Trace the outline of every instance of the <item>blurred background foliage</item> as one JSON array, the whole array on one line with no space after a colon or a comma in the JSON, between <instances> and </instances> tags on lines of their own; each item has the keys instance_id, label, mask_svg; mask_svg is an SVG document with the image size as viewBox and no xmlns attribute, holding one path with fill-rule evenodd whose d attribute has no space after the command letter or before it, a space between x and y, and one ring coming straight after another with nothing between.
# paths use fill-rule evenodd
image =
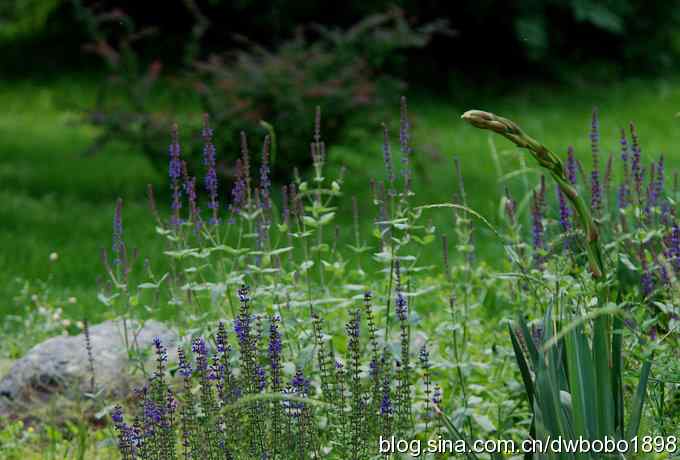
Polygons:
<instances>
[{"instance_id":1,"label":"blurred background foliage","mask_svg":"<svg viewBox=\"0 0 680 460\"><path fill-rule=\"evenodd\" d=\"M419 76L441 85L443 73L431 73L431 68L441 72L453 70L487 76L491 70L502 70L504 74L530 73L555 78L568 78L574 67L596 61L605 61L619 72L638 74L663 71L674 65L680 49L680 8L677 2L647 2L640 0L520 0L509 2L486 0L455 3L437 0L378 0L334 2L267 0L174 0L162 4L129 0L83 0L83 5L100 12L120 11L128 15L136 25L156 28L155 38L145 41L142 52L148 58L157 58L170 65L180 65L184 56L177 51L184 49L196 32L195 11L200 11L206 22L200 45L203 56L240 47L242 36L270 49L295 36L301 24L322 24L328 27L347 28L365 17L397 7L407 12L406 19L412 24L444 19L457 34L439 35L425 52L418 51L409 56L409 77ZM40 63L61 67L88 67L91 63L77 55L67 58L68 45L86 41L92 36L88 24L82 21L73 0L13 0L0 3L0 41L5 48L10 44L24 46L23 50L41 50L47 60ZM22 60L14 70L28 70L39 63ZM55 59L50 49L61 48L60 59ZM9 64L8 59L3 59L3 66Z\"/></svg>"},{"instance_id":2,"label":"blurred background foliage","mask_svg":"<svg viewBox=\"0 0 680 460\"><path fill-rule=\"evenodd\" d=\"M324 105L325 140L334 142L351 114L360 106L380 106L385 96L404 91L407 84L434 91L455 92L460 80L487 83L500 90L531 79L568 82L603 81L622 76L659 74L672 68L680 51L680 10L667 3L652 3L635 0L541 0L456 2L402 0L322 3L317 1L177 0L162 4L129 0L17 0L0 5L0 44L11 52L0 63L7 76L62 74L72 72L102 73L96 103L78 107L85 123L101 129L87 153L95 153L112 140L132 144L160 168L166 160L162 149L171 121L180 121L185 130L184 141L196 168L200 168L200 112L209 112L225 156L219 172L227 178L239 149L239 131L262 136L261 120L274 125L280 154L279 172L310 165L308 147L315 105ZM157 103L159 78L174 95L166 105Z\"/></svg>"}]
</instances>

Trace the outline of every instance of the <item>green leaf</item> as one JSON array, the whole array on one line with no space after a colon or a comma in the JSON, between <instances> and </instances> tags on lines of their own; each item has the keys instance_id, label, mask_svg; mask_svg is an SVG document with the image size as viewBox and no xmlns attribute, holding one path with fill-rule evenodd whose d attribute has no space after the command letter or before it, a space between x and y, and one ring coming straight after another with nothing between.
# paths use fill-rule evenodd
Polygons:
<instances>
[{"instance_id":1,"label":"green leaf","mask_svg":"<svg viewBox=\"0 0 680 460\"><path fill-rule=\"evenodd\" d=\"M645 361L641 369L641 374L632 405L632 412L626 432L626 439L631 439L636 436L639 430L640 423L642 416L642 411L646 394L646 390L651 369L651 361Z\"/></svg>"}]
</instances>

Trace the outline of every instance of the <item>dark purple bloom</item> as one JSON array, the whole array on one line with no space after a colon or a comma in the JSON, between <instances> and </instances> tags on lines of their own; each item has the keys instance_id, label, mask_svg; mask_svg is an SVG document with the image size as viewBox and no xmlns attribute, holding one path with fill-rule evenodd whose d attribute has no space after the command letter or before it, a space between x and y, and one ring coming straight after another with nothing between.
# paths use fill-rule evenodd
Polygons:
<instances>
[{"instance_id":1,"label":"dark purple bloom","mask_svg":"<svg viewBox=\"0 0 680 460\"><path fill-rule=\"evenodd\" d=\"M632 159L631 170L633 177L636 192L639 200L641 197L642 190L643 172L641 166L641 150L635 125L631 122L630 126L632 141L633 152Z\"/></svg>"},{"instance_id":2,"label":"dark purple bloom","mask_svg":"<svg viewBox=\"0 0 680 460\"><path fill-rule=\"evenodd\" d=\"M560 215L560 223L562 228L564 232L569 232L571 229L571 221L570 223L571 210L568 205L565 197L558 185L556 190L558 196Z\"/></svg>"},{"instance_id":3,"label":"dark purple bloom","mask_svg":"<svg viewBox=\"0 0 680 460\"><path fill-rule=\"evenodd\" d=\"M270 361L274 362L279 360L282 347L281 335L278 328L278 324L280 321L280 317L276 315L272 317L270 324L270 334L269 349L268 349Z\"/></svg>"},{"instance_id":4,"label":"dark purple bloom","mask_svg":"<svg viewBox=\"0 0 680 460\"><path fill-rule=\"evenodd\" d=\"M392 403L391 403L389 382L386 377L383 384L383 393L380 408L380 412L381 416L389 417L393 412Z\"/></svg>"},{"instance_id":5,"label":"dark purple bloom","mask_svg":"<svg viewBox=\"0 0 680 460\"><path fill-rule=\"evenodd\" d=\"M156 377L162 380L164 375L164 369L167 362L168 357L166 348L163 345L159 337L157 335L153 340L156 356L157 366Z\"/></svg>"},{"instance_id":6,"label":"dark purple bloom","mask_svg":"<svg viewBox=\"0 0 680 460\"><path fill-rule=\"evenodd\" d=\"M264 391L266 387L266 373L263 367L257 364L255 372L257 381L256 384L257 387L260 392Z\"/></svg>"},{"instance_id":7,"label":"dark purple bloom","mask_svg":"<svg viewBox=\"0 0 680 460\"><path fill-rule=\"evenodd\" d=\"M599 215L601 211L602 205L602 193L599 176L599 171L594 169L591 173L591 210L595 215Z\"/></svg>"},{"instance_id":8,"label":"dark purple bloom","mask_svg":"<svg viewBox=\"0 0 680 460\"><path fill-rule=\"evenodd\" d=\"M241 140L241 151L242 171L242 175L244 182L244 188L245 188L249 204L251 186L250 167L250 160L246 134L242 131L240 134Z\"/></svg>"},{"instance_id":9,"label":"dark purple bloom","mask_svg":"<svg viewBox=\"0 0 680 460\"><path fill-rule=\"evenodd\" d=\"M591 149L593 156L594 164L594 168L598 168L599 146L600 135L599 132L599 124L598 113L597 108L593 108L592 115L590 136L591 144Z\"/></svg>"},{"instance_id":10,"label":"dark purple bloom","mask_svg":"<svg viewBox=\"0 0 680 460\"><path fill-rule=\"evenodd\" d=\"M218 325L218 329L216 335L216 346L217 352L222 353L226 351L228 346L227 339L227 332L224 324L221 320Z\"/></svg>"},{"instance_id":11,"label":"dark purple bloom","mask_svg":"<svg viewBox=\"0 0 680 460\"><path fill-rule=\"evenodd\" d=\"M568 151L566 171L568 180L572 185L576 185L576 177L577 163L574 154L574 150L572 146L568 146Z\"/></svg>"},{"instance_id":12,"label":"dark purple bloom","mask_svg":"<svg viewBox=\"0 0 680 460\"><path fill-rule=\"evenodd\" d=\"M235 171L235 177L232 189L232 201L230 205L230 210L232 215L231 219L233 219L233 215L239 214L246 200L247 187L246 183L244 166L242 160L239 158L236 162Z\"/></svg>"},{"instance_id":13,"label":"dark purple bloom","mask_svg":"<svg viewBox=\"0 0 680 460\"><path fill-rule=\"evenodd\" d=\"M234 320L234 331L238 338L239 343L243 344L247 342L249 337L250 317L246 315L244 318L238 317Z\"/></svg>"},{"instance_id":14,"label":"dark purple bloom","mask_svg":"<svg viewBox=\"0 0 680 460\"><path fill-rule=\"evenodd\" d=\"M219 210L218 191L218 180L216 170L216 150L212 141L213 131L209 126L209 117L207 113L204 116L204 124L202 132L202 136L204 141L203 154L203 163L205 167L205 173L204 182L205 188L209 196L209 201L208 208L212 210L212 216L210 220L210 224L217 224L219 220L218 214Z\"/></svg>"},{"instance_id":15,"label":"dark purple bloom","mask_svg":"<svg viewBox=\"0 0 680 460\"><path fill-rule=\"evenodd\" d=\"M287 225L289 224L290 216L289 200L288 187L284 185L282 188L282 217L283 223Z\"/></svg>"},{"instance_id":16,"label":"dark purple bloom","mask_svg":"<svg viewBox=\"0 0 680 460\"><path fill-rule=\"evenodd\" d=\"M146 421L155 424L159 424L161 420L162 416L161 410L157 406L152 400L147 398L144 402L144 417Z\"/></svg>"},{"instance_id":17,"label":"dark purple bloom","mask_svg":"<svg viewBox=\"0 0 680 460\"><path fill-rule=\"evenodd\" d=\"M192 346L192 351L196 356L197 365L197 369L202 372L206 370L208 366L208 353L205 340L201 337L193 339Z\"/></svg>"},{"instance_id":18,"label":"dark purple bloom","mask_svg":"<svg viewBox=\"0 0 680 460\"><path fill-rule=\"evenodd\" d=\"M600 180L599 155L599 123L597 110L595 107L593 110L590 136L591 142L592 161L591 182L591 210L596 215L600 214L602 207L602 192Z\"/></svg>"},{"instance_id":19,"label":"dark purple bloom","mask_svg":"<svg viewBox=\"0 0 680 460\"><path fill-rule=\"evenodd\" d=\"M532 210L532 239L534 250L542 250L544 246L544 238L543 215L540 197L540 193L533 191Z\"/></svg>"},{"instance_id":20,"label":"dark purple bloom","mask_svg":"<svg viewBox=\"0 0 680 460\"><path fill-rule=\"evenodd\" d=\"M401 160L402 164L402 174L404 182L404 192L409 193L411 186L411 179L410 158L412 151L410 144L410 122L408 118L408 114L407 101L405 96L402 96L400 102L401 102L400 113L400 148L402 156Z\"/></svg>"},{"instance_id":21,"label":"dark purple bloom","mask_svg":"<svg viewBox=\"0 0 680 460\"><path fill-rule=\"evenodd\" d=\"M112 421L117 425L122 424L124 421L123 413L122 411L122 407L118 405L116 406L115 406L113 411L112 414Z\"/></svg>"},{"instance_id":22,"label":"dark purple bloom","mask_svg":"<svg viewBox=\"0 0 680 460\"><path fill-rule=\"evenodd\" d=\"M346 325L346 331L349 338L355 340L359 338L360 332L360 323L357 315L352 315L354 316Z\"/></svg>"},{"instance_id":23,"label":"dark purple bloom","mask_svg":"<svg viewBox=\"0 0 680 460\"><path fill-rule=\"evenodd\" d=\"M303 397L307 397L311 386L311 382L305 378L302 369L298 368L295 373L290 383L290 384L295 395Z\"/></svg>"},{"instance_id":24,"label":"dark purple bloom","mask_svg":"<svg viewBox=\"0 0 680 460\"><path fill-rule=\"evenodd\" d=\"M173 124L171 134L172 138L171 143L169 147L169 176L172 181L177 181L181 178L182 172L181 152L181 148L178 139L178 128L177 124Z\"/></svg>"},{"instance_id":25,"label":"dark purple bloom","mask_svg":"<svg viewBox=\"0 0 680 460\"><path fill-rule=\"evenodd\" d=\"M654 289L654 281L649 269L648 263L646 257L645 250L640 250L641 269L642 267L641 284L642 292L644 297L648 297L652 293Z\"/></svg>"},{"instance_id":26,"label":"dark purple bloom","mask_svg":"<svg viewBox=\"0 0 680 460\"><path fill-rule=\"evenodd\" d=\"M400 321L406 321L408 317L408 304L406 299L402 292L398 291L396 295L395 310Z\"/></svg>"},{"instance_id":27,"label":"dark purple bloom","mask_svg":"<svg viewBox=\"0 0 680 460\"><path fill-rule=\"evenodd\" d=\"M261 201L263 209L269 209L271 205L270 200L270 191L271 187L269 158L270 154L270 148L271 140L269 135L265 136L262 151L262 157L260 171L260 188L262 199Z\"/></svg>"},{"instance_id":28,"label":"dark purple bloom","mask_svg":"<svg viewBox=\"0 0 680 460\"><path fill-rule=\"evenodd\" d=\"M675 272L680 272L680 226L675 222L672 227L668 252L669 252L669 258Z\"/></svg>"},{"instance_id":29,"label":"dark purple bloom","mask_svg":"<svg viewBox=\"0 0 680 460\"><path fill-rule=\"evenodd\" d=\"M113 264L120 264L124 256L123 224L122 221L122 207L123 203L122 198L118 198L115 209L113 223L113 239L112 248L114 256Z\"/></svg>"},{"instance_id":30,"label":"dark purple bloom","mask_svg":"<svg viewBox=\"0 0 680 460\"><path fill-rule=\"evenodd\" d=\"M662 154L656 164L656 179L654 182L654 202L656 203L658 199L663 197L665 176L664 158Z\"/></svg>"},{"instance_id":31,"label":"dark purple bloom","mask_svg":"<svg viewBox=\"0 0 680 460\"><path fill-rule=\"evenodd\" d=\"M383 123L383 134L384 138L383 145L383 157L388 181L390 185L390 190L392 190L394 182L394 177L392 161L391 149L389 141L389 134L388 130L387 125Z\"/></svg>"},{"instance_id":32,"label":"dark purple bloom","mask_svg":"<svg viewBox=\"0 0 680 460\"><path fill-rule=\"evenodd\" d=\"M178 363L179 371L180 375L186 379L191 378L193 371L191 365L187 360L183 349L178 348Z\"/></svg>"},{"instance_id":33,"label":"dark purple bloom","mask_svg":"<svg viewBox=\"0 0 680 460\"><path fill-rule=\"evenodd\" d=\"M623 171L624 182L628 182L630 176L630 172L628 168L629 150L625 130L621 128L620 146L621 144L621 156Z\"/></svg>"},{"instance_id":34,"label":"dark purple bloom","mask_svg":"<svg viewBox=\"0 0 680 460\"><path fill-rule=\"evenodd\" d=\"M432 403L438 406L442 403L442 391L440 386L439 385L435 385L435 386L432 399Z\"/></svg>"},{"instance_id":35,"label":"dark purple bloom","mask_svg":"<svg viewBox=\"0 0 680 460\"><path fill-rule=\"evenodd\" d=\"M421 348L419 352L419 359L422 365L428 365L429 361L429 353L427 349L427 346L424 344Z\"/></svg>"},{"instance_id":36,"label":"dark purple bloom","mask_svg":"<svg viewBox=\"0 0 680 460\"><path fill-rule=\"evenodd\" d=\"M197 230L200 226L199 217L199 213L197 201L196 186L196 181L195 177L187 177L184 184L184 189L187 196L187 200L189 204L190 213L191 221L195 223Z\"/></svg>"},{"instance_id":37,"label":"dark purple bloom","mask_svg":"<svg viewBox=\"0 0 680 460\"><path fill-rule=\"evenodd\" d=\"M179 211L182 207L181 196L180 179L182 175L182 169L181 150L178 138L178 128L177 124L173 124L171 135L172 135L172 140L169 149L169 174L172 192L172 202L173 216L171 222L174 225L178 225L181 223L179 215Z\"/></svg>"},{"instance_id":38,"label":"dark purple bloom","mask_svg":"<svg viewBox=\"0 0 680 460\"><path fill-rule=\"evenodd\" d=\"M280 385L280 367L282 344L281 334L278 328L278 324L280 321L280 317L276 315L272 317L270 324L270 331L268 353L271 368L272 380L272 388L276 390Z\"/></svg>"},{"instance_id":39,"label":"dark purple bloom","mask_svg":"<svg viewBox=\"0 0 680 460\"><path fill-rule=\"evenodd\" d=\"M649 330L649 336L650 340L655 341L657 340L657 330L656 326L651 326L651 328Z\"/></svg>"}]
</instances>

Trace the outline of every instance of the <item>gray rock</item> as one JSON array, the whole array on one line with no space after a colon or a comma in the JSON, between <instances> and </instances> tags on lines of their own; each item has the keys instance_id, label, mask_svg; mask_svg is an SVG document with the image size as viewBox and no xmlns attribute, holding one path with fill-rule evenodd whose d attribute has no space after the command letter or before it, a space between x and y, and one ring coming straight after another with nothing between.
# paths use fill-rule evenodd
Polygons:
<instances>
[{"instance_id":1,"label":"gray rock","mask_svg":"<svg viewBox=\"0 0 680 460\"><path fill-rule=\"evenodd\" d=\"M44 401L54 395L74 398L92 391L90 366L84 334L76 336L60 336L51 338L35 346L22 358L14 362L7 373L0 381L0 415L15 414L23 410L35 401ZM90 335L95 375L95 391L121 396L129 393L132 382L129 371L130 366L124 339L124 330L122 321L108 321L90 328ZM128 340L131 345L135 343L139 350L153 354L152 346L154 337L159 336L166 349L171 349L177 344L178 334L156 321L147 321L140 330L137 323L128 320Z\"/></svg>"}]
</instances>

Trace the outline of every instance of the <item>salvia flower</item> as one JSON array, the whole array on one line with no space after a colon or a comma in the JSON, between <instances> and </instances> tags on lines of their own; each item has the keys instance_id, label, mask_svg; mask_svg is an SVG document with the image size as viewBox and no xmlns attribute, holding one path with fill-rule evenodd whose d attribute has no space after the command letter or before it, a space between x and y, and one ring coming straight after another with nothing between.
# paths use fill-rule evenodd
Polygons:
<instances>
[{"instance_id":1,"label":"salvia flower","mask_svg":"<svg viewBox=\"0 0 680 460\"><path fill-rule=\"evenodd\" d=\"M565 197L559 186L556 189L558 197L560 216L560 224L564 232L569 232L571 229L571 221L570 223L571 210L568 205Z\"/></svg>"},{"instance_id":2,"label":"salvia flower","mask_svg":"<svg viewBox=\"0 0 680 460\"><path fill-rule=\"evenodd\" d=\"M386 124L383 122L383 155L384 163L388 181L390 185L390 192L393 192L394 178L394 174L393 170L391 149L389 139L389 132Z\"/></svg>"},{"instance_id":3,"label":"salvia flower","mask_svg":"<svg viewBox=\"0 0 680 460\"><path fill-rule=\"evenodd\" d=\"M381 403L380 408L380 412L381 416L388 417L393 414L393 409L390 394L390 390L389 381L386 376L383 383L383 391Z\"/></svg>"},{"instance_id":4,"label":"salvia flower","mask_svg":"<svg viewBox=\"0 0 680 460\"><path fill-rule=\"evenodd\" d=\"M663 196L664 190L665 173L664 158L662 154L658 160L656 164L656 178L654 182L654 188L655 202Z\"/></svg>"},{"instance_id":5,"label":"salvia flower","mask_svg":"<svg viewBox=\"0 0 680 460\"><path fill-rule=\"evenodd\" d=\"M642 293L644 297L648 297L652 293L654 289L654 281L652 275L650 271L645 252L644 250L641 250L640 253L641 266L642 270L641 281L641 285Z\"/></svg>"},{"instance_id":6,"label":"salvia flower","mask_svg":"<svg viewBox=\"0 0 680 460\"><path fill-rule=\"evenodd\" d=\"M599 175L599 171L593 170L591 173L591 210L595 215L599 215L601 211L602 205L602 192Z\"/></svg>"},{"instance_id":7,"label":"salvia flower","mask_svg":"<svg viewBox=\"0 0 680 460\"><path fill-rule=\"evenodd\" d=\"M244 186L246 195L246 204L250 206L251 175L250 177L250 158L246 134L242 131L240 134L241 142L241 150L242 172L244 182Z\"/></svg>"},{"instance_id":8,"label":"salvia flower","mask_svg":"<svg viewBox=\"0 0 680 460\"><path fill-rule=\"evenodd\" d=\"M220 321L218 325L218 329L216 335L216 346L217 352L222 353L226 351L228 346L227 339L227 332L225 327L224 322Z\"/></svg>"},{"instance_id":9,"label":"salvia flower","mask_svg":"<svg viewBox=\"0 0 680 460\"><path fill-rule=\"evenodd\" d=\"M567 177L568 181L573 185L575 185L577 180L577 164L576 159L574 154L574 150L572 146L568 147L566 167Z\"/></svg>"},{"instance_id":10,"label":"salvia flower","mask_svg":"<svg viewBox=\"0 0 680 460\"><path fill-rule=\"evenodd\" d=\"M542 191L533 191L532 210L532 241L535 252L544 249L544 243L543 204ZM536 260L539 266L542 258L542 257L537 255Z\"/></svg>"},{"instance_id":11,"label":"salvia flower","mask_svg":"<svg viewBox=\"0 0 680 460\"><path fill-rule=\"evenodd\" d=\"M271 368L272 382L272 388L276 390L280 387L280 368L282 344L281 334L278 327L280 320L280 316L276 315L272 317L270 324L270 331L268 353L269 360Z\"/></svg>"},{"instance_id":12,"label":"salvia flower","mask_svg":"<svg viewBox=\"0 0 680 460\"><path fill-rule=\"evenodd\" d=\"M634 124L630 122L630 126L633 152L631 166L631 171L633 178L636 192L639 200L641 197L642 190L643 172L641 162L641 149L636 129Z\"/></svg>"},{"instance_id":13,"label":"salvia flower","mask_svg":"<svg viewBox=\"0 0 680 460\"><path fill-rule=\"evenodd\" d=\"M171 134L172 139L169 149L169 175L171 184L172 196L172 204L173 216L170 222L174 225L178 225L181 223L179 215L179 212L182 206L180 181L182 174L182 170L181 149L178 138L178 128L177 124L173 124Z\"/></svg>"},{"instance_id":14,"label":"salvia flower","mask_svg":"<svg viewBox=\"0 0 680 460\"><path fill-rule=\"evenodd\" d=\"M395 310L400 321L406 321L408 316L408 304L406 299L402 292L398 291L396 295Z\"/></svg>"},{"instance_id":15,"label":"salvia flower","mask_svg":"<svg viewBox=\"0 0 680 460\"><path fill-rule=\"evenodd\" d=\"M594 214L598 216L601 212L602 206L602 191L600 178L599 155L599 123L597 109L594 107L592 114L592 118L590 135L592 158L591 185L591 209Z\"/></svg>"},{"instance_id":16,"label":"salvia flower","mask_svg":"<svg viewBox=\"0 0 680 460\"><path fill-rule=\"evenodd\" d=\"M208 353L205 340L201 337L193 339L192 346L192 351L196 356L196 361L197 369L202 372L207 370L208 364Z\"/></svg>"},{"instance_id":17,"label":"salvia flower","mask_svg":"<svg viewBox=\"0 0 680 460\"><path fill-rule=\"evenodd\" d=\"M179 372L181 376L187 379L191 377L193 372L192 367L190 363L187 359L183 349L178 348L178 362Z\"/></svg>"},{"instance_id":18,"label":"salvia flower","mask_svg":"<svg viewBox=\"0 0 680 460\"><path fill-rule=\"evenodd\" d=\"M270 197L271 182L270 177L270 149L271 139L269 135L265 136L263 144L260 171L260 182L261 202L263 209L267 209L271 208Z\"/></svg>"},{"instance_id":19,"label":"salvia flower","mask_svg":"<svg viewBox=\"0 0 680 460\"><path fill-rule=\"evenodd\" d=\"M440 386L439 385L435 385L432 398L432 403L438 406L442 403L442 391Z\"/></svg>"},{"instance_id":20,"label":"salvia flower","mask_svg":"<svg viewBox=\"0 0 680 460\"><path fill-rule=\"evenodd\" d=\"M212 141L213 131L209 126L209 116L206 112L204 115L204 123L202 132L202 136L204 141L203 154L203 162L205 169L204 185L209 197L208 207L213 212L209 222L213 225L219 223L218 211L219 213L218 186L218 180L216 170L216 150Z\"/></svg>"},{"instance_id":21,"label":"salvia flower","mask_svg":"<svg viewBox=\"0 0 680 460\"><path fill-rule=\"evenodd\" d=\"M122 207L123 203L122 198L118 198L115 209L113 223L113 236L112 249L114 256L113 264L120 264L124 257L123 223L122 222Z\"/></svg>"},{"instance_id":22,"label":"salvia flower","mask_svg":"<svg viewBox=\"0 0 680 460\"><path fill-rule=\"evenodd\" d=\"M677 222L673 224L671 231L669 247L669 258L675 272L680 274L680 227Z\"/></svg>"},{"instance_id":23,"label":"salvia flower","mask_svg":"<svg viewBox=\"0 0 680 460\"><path fill-rule=\"evenodd\" d=\"M157 367L157 372L158 378L162 378L164 373L164 369L167 362L168 357L166 348L162 344L160 337L156 336L153 340L156 355Z\"/></svg>"},{"instance_id":24,"label":"salvia flower","mask_svg":"<svg viewBox=\"0 0 680 460\"><path fill-rule=\"evenodd\" d=\"M410 157L412 153L412 149L410 146L410 122L408 116L408 110L406 97L402 95L400 102L401 102L400 113L400 150L402 155L401 159L402 165L402 174L404 182L404 192L406 193L410 192L411 186L411 174Z\"/></svg>"},{"instance_id":25,"label":"salvia flower","mask_svg":"<svg viewBox=\"0 0 680 460\"><path fill-rule=\"evenodd\" d=\"M247 189L246 182L244 165L241 159L237 159L235 167L235 177L231 192L232 200L230 205L231 219L233 221L234 216L240 213L246 201L246 193Z\"/></svg>"}]
</instances>

